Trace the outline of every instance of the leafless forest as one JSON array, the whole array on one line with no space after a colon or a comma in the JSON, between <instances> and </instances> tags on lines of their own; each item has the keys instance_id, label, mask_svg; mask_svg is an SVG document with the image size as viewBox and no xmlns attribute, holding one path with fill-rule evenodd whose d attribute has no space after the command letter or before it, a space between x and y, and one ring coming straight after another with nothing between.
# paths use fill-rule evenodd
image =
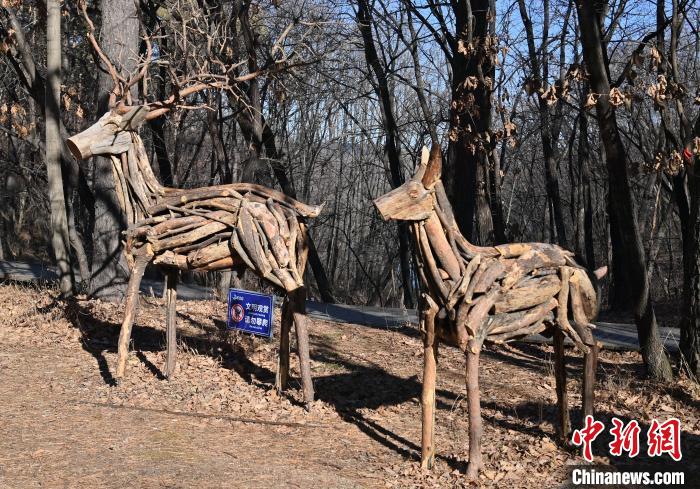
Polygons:
<instances>
[{"instance_id":1,"label":"leafless forest","mask_svg":"<svg viewBox=\"0 0 700 489\"><path fill-rule=\"evenodd\" d=\"M183 188L248 181L272 187L309 204L325 204L322 214L309 222L312 241L306 280L312 297L323 301L414 308L419 292L407 228L382 221L371 201L413 174L423 146L438 142L445 149L443 178L461 230L475 244L535 241L556 243L575 252L589 269L608 264L611 272L602 284L603 311L635 321L649 374L662 379L672 376L670 363L658 343L657 324L682 327L683 364L700 374L700 177L695 175L700 147L700 3L693 0L631 0L595 1L395 0L391 1L255 0L102 0L34 1L2 0L0 19L0 260L56 262L65 270L79 270L82 281L65 273L64 293L85 292L102 298L120 298L127 275L119 244L125 219L120 214L108 159L76 160L61 141L87 127L118 103L145 104L164 115L150 120L141 130L151 164L163 184ZM224 288L239 277L214 272L189 279Z\"/></svg>"}]
</instances>

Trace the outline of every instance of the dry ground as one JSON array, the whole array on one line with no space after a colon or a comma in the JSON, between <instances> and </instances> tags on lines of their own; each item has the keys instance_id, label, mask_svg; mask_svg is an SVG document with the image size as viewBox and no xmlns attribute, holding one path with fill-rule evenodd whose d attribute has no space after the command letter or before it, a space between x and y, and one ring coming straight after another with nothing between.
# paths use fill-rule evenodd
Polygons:
<instances>
[{"instance_id":1,"label":"dry ground","mask_svg":"<svg viewBox=\"0 0 700 489\"><path fill-rule=\"evenodd\" d=\"M470 486L463 476L468 448L463 357L454 349L442 348L438 375L437 466L431 473L419 469L421 341L413 328L391 331L314 321L311 333L314 381L318 399L308 414L299 403L300 395L296 367L290 391L281 397L273 391L276 343L223 332L225 305L213 302L180 302L178 318L181 329L178 370L174 381L163 380L160 369L164 362L163 306L159 298L144 298L135 328L127 378L117 386L110 374L116 361L115 346L122 309L120 305L80 299L68 305L54 300L55 292L0 284L0 487L420 487ZM550 348L521 344L486 349L481 360L482 405L485 423L484 447L486 468L479 482L482 487L558 487L566 478L567 466L582 462L580 455L554 445L555 392ZM686 379L665 386L639 381L640 368L638 354L603 352L599 368L598 419L608 422L612 416L639 420L644 431L652 418L679 417L683 423L683 461L675 465L690 474L696 469L700 446L700 391ZM569 390L574 424L579 423L580 358L571 351ZM614 460L601 456L596 462L618 466L627 459ZM606 440L601 438L594 451L604 456ZM635 464L653 463L640 457Z\"/></svg>"}]
</instances>

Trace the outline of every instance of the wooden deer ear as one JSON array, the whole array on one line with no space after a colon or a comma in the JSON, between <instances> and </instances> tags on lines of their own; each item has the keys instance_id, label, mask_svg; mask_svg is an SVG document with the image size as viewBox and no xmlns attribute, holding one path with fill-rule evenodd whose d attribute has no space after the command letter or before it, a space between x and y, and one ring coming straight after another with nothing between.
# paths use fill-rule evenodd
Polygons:
<instances>
[{"instance_id":1,"label":"wooden deer ear","mask_svg":"<svg viewBox=\"0 0 700 489\"><path fill-rule=\"evenodd\" d=\"M423 145L421 153L421 158L420 163L417 167L412 180L418 181L422 180L426 170L429 159L429 150Z\"/></svg>"},{"instance_id":2,"label":"wooden deer ear","mask_svg":"<svg viewBox=\"0 0 700 489\"><path fill-rule=\"evenodd\" d=\"M422 146L421 157L421 166L427 166L429 161L430 153L430 152L426 146Z\"/></svg>"},{"instance_id":3,"label":"wooden deer ear","mask_svg":"<svg viewBox=\"0 0 700 489\"><path fill-rule=\"evenodd\" d=\"M441 150L439 144L433 144L427 165L426 170L421 179L424 186L429 189L433 188L436 183L441 179L442 161Z\"/></svg>"}]
</instances>

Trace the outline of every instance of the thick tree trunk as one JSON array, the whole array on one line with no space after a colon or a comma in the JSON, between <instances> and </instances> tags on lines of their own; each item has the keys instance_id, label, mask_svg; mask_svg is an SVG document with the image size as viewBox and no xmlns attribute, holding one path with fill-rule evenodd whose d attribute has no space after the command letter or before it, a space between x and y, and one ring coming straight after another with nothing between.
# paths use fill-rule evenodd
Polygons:
<instances>
[{"instance_id":1,"label":"thick tree trunk","mask_svg":"<svg viewBox=\"0 0 700 489\"><path fill-rule=\"evenodd\" d=\"M608 207L611 214L611 221L616 225L617 238L613 243L613 250L616 257L624 256L624 270L620 270L627 277L626 281L634 298L634 314L643 358L651 377L666 380L672 377L671 367L660 340L656 319L650 295L645 255L637 222L637 217L627 170L627 157L617 124L615 111L609 100L610 85L606 54L606 47L602 34L602 29L594 2L576 2L581 33L584 59L590 76L590 87L592 92L600 95L596 104L596 112L602 141L604 146L609 178Z\"/></svg>"},{"instance_id":2,"label":"thick tree trunk","mask_svg":"<svg viewBox=\"0 0 700 489\"><path fill-rule=\"evenodd\" d=\"M453 206L458 226L467 239L477 238L478 244L486 244L494 240L501 241L505 239L504 223L500 210L493 212L495 206L501 206L499 191L489 187L490 181L488 167L488 160L493 150L492 143L484 143L483 137L491 129L491 91L486 82L493 82L494 68L488 55L484 56L480 48L490 34L491 19L495 16L495 6L491 0L467 0L452 3L455 19L455 35L451 43L452 58L451 62L452 76L450 115L450 141L447 160L443 172L443 180L449 198Z\"/></svg>"},{"instance_id":3,"label":"thick tree trunk","mask_svg":"<svg viewBox=\"0 0 700 489\"><path fill-rule=\"evenodd\" d=\"M125 228L124 216L117 200L111 162L108 158L94 157L93 191L95 198L95 220L93 234L92 276L89 289L91 296L118 300L124 296L128 279L128 269L122 253L120 232ZM132 0L101 0L102 24L100 39L102 49L117 67L128 73L134 69L135 57L139 47L139 27L136 6ZM113 88L113 81L107 73L100 71L98 113L103 114L108 111L108 94Z\"/></svg>"},{"instance_id":4,"label":"thick tree trunk","mask_svg":"<svg viewBox=\"0 0 700 489\"><path fill-rule=\"evenodd\" d=\"M46 119L46 164L51 217L51 240L54 256L60 275L60 291L63 296L70 296L73 291L73 273L70 257L70 242L61 163L60 114L59 104L60 96L61 44L61 19L60 2L56 0L47 0L47 68Z\"/></svg>"},{"instance_id":5,"label":"thick tree trunk","mask_svg":"<svg viewBox=\"0 0 700 489\"><path fill-rule=\"evenodd\" d=\"M681 333L680 348L683 360L683 368L697 380L700 379L700 225L698 221L700 217L700 177L694 175L688 179L691 186L692 210L691 214L693 221L692 231L686 236L689 241L687 257L684 264L684 274L683 315L681 325Z\"/></svg>"},{"instance_id":6,"label":"thick tree trunk","mask_svg":"<svg viewBox=\"0 0 700 489\"><path fill-rule=\"evenodd\" d=\"M684 281L680 349L683 361L683 368L700 383L700 173L697 169L697 164L700 162L696 156L688 167L687 175L690 194L690 217L687 228L683 238L684 252ZM700 117L697 118L693 136L700 137Z\"/></svg>"}]
</instances>

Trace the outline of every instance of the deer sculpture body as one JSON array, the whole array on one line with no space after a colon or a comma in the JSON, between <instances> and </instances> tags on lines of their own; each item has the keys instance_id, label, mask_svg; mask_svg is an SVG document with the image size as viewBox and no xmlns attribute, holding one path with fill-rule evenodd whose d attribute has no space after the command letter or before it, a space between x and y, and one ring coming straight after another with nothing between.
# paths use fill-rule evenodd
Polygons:
<instances>
[{"instance_id":1,"label":"deer sculpture body","mask_svg":"<svg viewBox=\"0 0 700 489\"><path fill-rule=\"evenodd\" d=\"M77 158L85 159L95 155L104 155L111 158L117 196L127 223L125 252L130 271L124 316L119 339L116 378L124 377L132 327L137 309L140 283L147 265L152 263L164 269L167 279L166 302L166 334L167 342L166 375L170 378L175 371L176 339L175 311L177 270L204 271L247 268L286 291L287 297L283 306L278 370L276 384L279 391L286 387L289 369L289 337L292 321L296 326L304 399L307 404L313 400L313 387L311 377L303 276L307 258L306 229L305 219L315 217L321 212L321 206L308 206L277 191L253 184L239 183L186 190L162 187L153 174L142 142L137 132L139 126L146 118L148 107L141 106L107 112L96 124L67 140L68 147Z\"/></svg>"},{"instance_id":2,"label":"deer sculpture body","mask_svg":"<svg viewBox=\"0 0 700 489\"><path fill-rule=\"evenodd\" d=\"M441 154L438 145L429 153L424 147L421 164L415 176L400 187L376 199L375 204L383 218L410 222L423 294L420 315L421 331L424 343L424 369L422 399L422 466L432 468L435 454L434 430L436 366L439 341L460 348L466 355L467 400L469 413L469 461L467 475L475 479L482 465L481 448L482 424L480 410L478 368L480 352L485 341L499 343L537 333L554 335L559 428L562 441L568 437L570 426L567 402L563 339L569 338L584 355L583 414L593 414L593 390L598 346L592 335L590 322L596 316L598 307L593 283L586 270L575 262L572 253L555 245L540 243L507 244L493 247L479 247L468 242L459 231L441 181ZM602 268L595 275L605 274ZM569 321L569 309L574 317Z\"/></svg>"}]
</instances>

